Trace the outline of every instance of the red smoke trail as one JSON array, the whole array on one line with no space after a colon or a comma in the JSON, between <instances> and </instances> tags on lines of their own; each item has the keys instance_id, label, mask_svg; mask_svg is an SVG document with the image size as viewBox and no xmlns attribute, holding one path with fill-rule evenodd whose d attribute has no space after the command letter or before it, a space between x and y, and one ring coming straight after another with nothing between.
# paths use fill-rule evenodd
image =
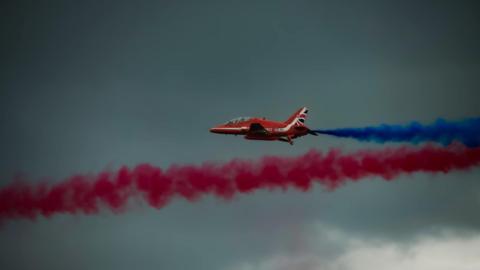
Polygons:
<instances>
[{"instance_id":1,"label":"red smoke trail","mask_svg":"<svg viewBox=\"0 0 480 270\"><path fill-rule=\"evenodd\" d=\"M40 214L47 217L58 213L97 213L103 205L116 212L122 211L131 197L142 197L153 207L160 208L164 206L173 198L180 197L193 201L203 195L210 194L227 199L239 193L247 193L260 189L286 189L291 187L304 191L309 190L315 182L332 189L349 180L356 180L368 177L379 177L389 180L403 174L418 172L434 173L439 172L446 173L452 170L464 170L480 164L480 148L468 148L462 145L455 144L445 147L428 145L421 148L404 147L375 150L363 150L345 154L335 149L325 153L313 150L297 157L279 157L269 156L253 161L236 159L226 163L205 163L201 165L174 165L165 170L146 164L139 165L132 169L124 167L115 172L102 172L95 176L75 175L55 185L39 184L14 183L0 189L0 220L10 218L33 218Z\"/></svg>"}]
</instances>

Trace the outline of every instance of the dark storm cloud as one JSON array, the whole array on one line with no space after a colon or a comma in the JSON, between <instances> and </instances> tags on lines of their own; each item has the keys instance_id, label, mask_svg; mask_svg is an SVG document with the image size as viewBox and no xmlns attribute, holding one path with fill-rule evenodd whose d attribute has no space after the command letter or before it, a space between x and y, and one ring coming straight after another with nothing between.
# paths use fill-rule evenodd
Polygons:
<instances>
[{"instance_id":1,"label":"dark storm cloud","mask_svg":"<svg viewBox=\"0 0 480 270\"><path fill-rule=\"evenodd\" d=\"M440 116L453 119L480 115L478 79L480 69L478 4L473 1L452 2L448 1L274 1L251 4L221 1L202 3L194 1L114 1L50 2L12 1L1 5L0 117L2 128L0 135L0 183L5 186L17 172L28 175L32 183L44 176L56 181L73 173L97 171L109 166L150 162L160 166L178 163L224 160L236 157L256 157L266 154L295 155L313 147L326 149L332 146L341 146L345 149L376 146L331 138L301 138L293 148L286 144L253 142L207 133L210 126L240 115L256 115L285 120L297 107L308 105L311 113L307 123L314 128L331 128L414 121L430 121ZM7 224L0 230L0 269L86 269L222 269L237 262L255 260L278 250L296 250L309 224L320 222L365 237L410 241L413 237L443 227L478 232L480 225L478 217L479 196L478 169L471 172L435 176L417 175L389 183L372 180L348 185L332 193L318 189L306 194L297 192L277 193L260 192L225 203L210 199L194 204L178 201L160 211L134 206L132 211L120 216L108 214L92 217L58 217L33 223L21 221ZM324 254L335 254L341 247L332 248L322 242Z\"/></svg>"}]
</instances>

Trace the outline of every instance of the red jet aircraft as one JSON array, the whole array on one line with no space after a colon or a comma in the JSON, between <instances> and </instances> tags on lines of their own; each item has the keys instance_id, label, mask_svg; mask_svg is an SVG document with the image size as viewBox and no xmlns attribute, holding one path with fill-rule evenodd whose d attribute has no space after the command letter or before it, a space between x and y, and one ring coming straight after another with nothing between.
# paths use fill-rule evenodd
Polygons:
<instances>
[{"instance_id":1,"label":"red jet aircraft","mask_svg":"<svg viewBox=\"0 0 480 270\"><path fill-rule=\"evenodd\" d=\"M254 140L267 140L271 141L275 140L287 142L293 145L293 139L309 134L317 136L317 133L309 129L304 123L308 113L308 109L304 107L297 111L289 118L284 122L271 121L264 118L243 117L239 117L217 126L210 129L210 132L222 134L243 135L245 139Z\"/></svg>"}]
</instances>

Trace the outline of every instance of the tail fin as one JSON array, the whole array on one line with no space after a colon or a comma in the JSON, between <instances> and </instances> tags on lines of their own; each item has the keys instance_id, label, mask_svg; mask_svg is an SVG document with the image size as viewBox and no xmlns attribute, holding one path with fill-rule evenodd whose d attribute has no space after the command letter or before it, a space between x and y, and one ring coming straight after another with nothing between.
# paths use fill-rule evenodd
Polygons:
<instances>
[{"instance_id":1,"label":"tail fin","mask_svg":"<svg viewBox=\"0 0 480 270\"><path fill-rule=\"evenodd\" d=\"M298 110L285 121L285 124L290 124L295 121L295 125L301 126L302 124L303 126L308 114L308 109L305 107L303 107Z\"/></svg>"}]
</instances>

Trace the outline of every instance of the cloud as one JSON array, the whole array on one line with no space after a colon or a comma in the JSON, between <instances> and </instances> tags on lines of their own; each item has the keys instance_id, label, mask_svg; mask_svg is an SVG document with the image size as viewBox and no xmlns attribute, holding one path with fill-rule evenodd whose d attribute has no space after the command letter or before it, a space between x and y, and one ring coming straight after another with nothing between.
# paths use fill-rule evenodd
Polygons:
<instances>
[{"instance_id":1,"label":"cloud","mask_svg":"<svg viewBox=\"0 0 480 270\"><path fill-rule=\"evenodd\" d=\"M480 234L471 236L445 231L436 235L422 236L407 244L391 241L380 241L376 239L359 238L340 231L323 227L320 232L321 239L329 243L317 243L317 245L331 244L344 245L345 249L337 256L326 256L313 246L310 251L299 254L291 254L279 253L259 262L243 262L230 269L235 270L285 270L289 269L308 270L357 270L372 269L401 270L405 269L416 270L469 270L480 269Z\"/></svg>"},{"instance_id":2,"label":"cloud","mask_svg":"<svg viewBox=\"0 0 480 270\"><path fill-rule=\"evenodd\" d=\"M383 243L376 245L364 241L360 241L354 245L350 246L347 252L340 257L329 269L335 270L346 269L352 270L369 269L385 269L398 270L403 269L422 270L461 269L465 270L474 269L480 269L480 234L472 238L467 238L452 235L439 238L432 237L420 239L413 244L405 248L394 243Z\"/></svg>"}]
</instances>

